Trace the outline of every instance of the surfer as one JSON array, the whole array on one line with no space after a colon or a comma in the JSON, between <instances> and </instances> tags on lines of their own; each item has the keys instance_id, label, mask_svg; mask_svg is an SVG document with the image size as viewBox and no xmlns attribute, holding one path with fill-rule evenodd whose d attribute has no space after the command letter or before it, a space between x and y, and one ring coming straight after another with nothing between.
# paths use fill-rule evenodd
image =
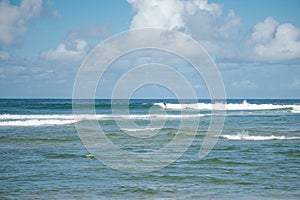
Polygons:
<instances>
[{"instance_id":1,"label":"surfer","mask_svg":"<svg viewBox=\"0 0 300 200\"><path fill-rule=\"evenodd\" d=\"M166 110L166 106L167 107L165 102L163 102L165 108Z\"/></svg>"}]
</instances>

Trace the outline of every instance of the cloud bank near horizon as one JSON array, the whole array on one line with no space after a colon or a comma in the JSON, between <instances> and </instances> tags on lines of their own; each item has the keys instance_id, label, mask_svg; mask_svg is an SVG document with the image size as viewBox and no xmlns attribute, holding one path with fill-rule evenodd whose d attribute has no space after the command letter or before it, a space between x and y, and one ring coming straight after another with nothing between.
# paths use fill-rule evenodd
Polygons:
<instances>
[{"instance_id":1,"label":"cloud bank near horizon","mask_svg":"<svg viewBox=\"0 0 300 200\"><path fill-rule=\"evenodd\" d=\"M291 24L285 23L281 24L272 17L268 17L262 22L258 22L252 29L252 33L248 36L244 37L242 41L239 45L240 49L233 49L232 44L239 34L238 29L241 21L232 9L227 13L223 14L223 6L220 4L210 3L206 0L193 0L189 1L173 0L167 0L163 1L155 0L151 1L141 0L127 0L132 6L136 13L131 22L130 28L155 27L162 27L183 32L189 35L197 40L207 48L209 52L214 54L219 57L241 60L268 61L281 61L300 58L300 29Z\"/></svg>"}]
</instances>

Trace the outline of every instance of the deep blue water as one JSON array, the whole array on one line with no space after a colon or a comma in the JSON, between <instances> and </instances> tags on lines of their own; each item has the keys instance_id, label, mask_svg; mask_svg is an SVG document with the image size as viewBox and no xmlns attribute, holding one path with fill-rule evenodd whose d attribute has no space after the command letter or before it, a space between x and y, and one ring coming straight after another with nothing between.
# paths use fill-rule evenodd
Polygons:
<instances>
[{"instance_id":1,"label":"deep blue water","mask_svg":"<svg viewBox=\"0 0 300 200\"><path fill-rule=\"evenodd\" d=\"M93 101L83 101L81 107L82 116L74 117L72 113L72 100L50 99L0 99L0 142L1 146L0 177L0 199L160 199L300 199L300 100L228 100L224 127L213 149L204 159L200 160L198 154L207 130L211 117L210 100L199 100L199 105L189 101L179 104L178 100L131 100L128 108L123 101L116 102L113 106L117 113L112 113L112 108L110 100L95 100L95 107L96 115L84 112ZM84 126L87 134L94 128L88 125L96 121L109 139L117 146L125 151L139 153L151 152L161 149L175 137L179 129L188 137L193 130L189 126L189 122L195 119L199 120L195 138L192 143L179 159L169 165L158 170L145 173L138 173L122 172L104 164L85 148L77 132L76 125ZM130 165L133 172L140 170L141 164L137 162ZM145 138L133 137L138 135L149 134L157 132L153 137ZM181 119L189 120L187 124L180 128ZM116 120L128 126L124 128L117 126ZM129 120L137 124L138 128L131 126ZM163 126L154 126L164 120ZM180 118L182 114L182 109L186 118ZM127 157L123 157L124 161L119 163L126 163ZM123 114L128 110L129 114Z\"/></svg>"}]
</instances>

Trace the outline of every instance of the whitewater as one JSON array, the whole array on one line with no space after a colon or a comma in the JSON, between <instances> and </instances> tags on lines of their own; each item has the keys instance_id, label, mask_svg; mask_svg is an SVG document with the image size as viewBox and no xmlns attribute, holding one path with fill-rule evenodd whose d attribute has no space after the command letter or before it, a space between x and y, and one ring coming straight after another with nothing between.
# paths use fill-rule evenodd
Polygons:
<instances>
[{"instance_id":1,"label":"whitewater","mask_svg":"<svg viewBox=\"0 0 300 200\"><path fill-rule=\"evenodd\" d=\"M298 104L285 105L273 104L260 104L248 103L247 100L243 100L243 102L241 103L220 103L216 102L215 104L209 103L203 103L185 104L169 103L165 106L163 102L153 104L159 106L162 108L178 110L185 109L208 110L215 110L222 109L230 111L238 111L259 110L274 110L289 109L292 111L290 112L299 113L300 111L300 105ZM225 105L223 106L218 106L218 104L221 105Z\"/></svg>"},{"instance_id":2,"label":"whitewater","mask_svg":"<svg viewBox=\"0 0 300 200\"><path fill-rule=\"evenodd\" d=\"M248 199L299 199L300 156L300 99L228 99L224 105L221 101L213 103L209 100L198 100L194 102L187 100L161 99L133 99L128 102L120 100L113 107L110 99L98 99L87 102L80 102L79 112L72 112L72 99L0 99L0 164L0 199L58 199ZM171 151L177 152L188 138L192 142L182 156L169 165L156 171L145 173L124 173L109 167L86 148L77 131L76 126L81 128L83 137L98 131L100 126L107 139L117 147L129 153L140 154L157 152L176 138L179 142ZM128 156L118 157L112 152L105 155L115 163L119 163L120 159L129 163L133 171L140 170L144 160L132 162ZM199 152L206 139L213 140L217 143L204 159L199 159ZM223 116L225 123L220 133L216 132L206 138L210 123L218 123ZM102 138L90 140L99 146L99 152L103 152L106 142ZM170 156L166 154L159 157L161 163ZM91 112L91 103L95 103ZM195 131L193 123L198 125Z\"/></svg>"},{"instance_id":3,"label":"whitewater","mask_svg":"<svg viewBox=\"0 0 300 200\"><path fill-rule=\"evenodd\" d=\"M40 126L63 125L71 124L85 120L100 120L123 119L158 119L156 120L171 118L177 119L180 118L193 118L208 117L212 115L205 113L200 112L203 111L208 111L217 110L221 108L227 111L240 111L242 112L236 112L224 113L225 116L236 115L252 115L258 113L249 112L247 113L241 111L279 111L290 113L300 113L300 104L282 104L284 105L276 104L259 104L249 103L245 100L241 103L232 103L222 104L225 106L218 106L219 103L214 104L210 103L187 103L183 104L177 103L170 103L160 102L151 104L151 107L158 107L157 111L162 110L175 110L173 111L182 110L198 110L200 113L186 113L182 114L166 113L166 112L154 114L85 114L39 114L0 114L0 126ZM272 114L272 113L268 112L263 114ZM150 105L145 103L141 105ZM276 114L279 112L273 113Z\"/></svg>"}]
</instances>

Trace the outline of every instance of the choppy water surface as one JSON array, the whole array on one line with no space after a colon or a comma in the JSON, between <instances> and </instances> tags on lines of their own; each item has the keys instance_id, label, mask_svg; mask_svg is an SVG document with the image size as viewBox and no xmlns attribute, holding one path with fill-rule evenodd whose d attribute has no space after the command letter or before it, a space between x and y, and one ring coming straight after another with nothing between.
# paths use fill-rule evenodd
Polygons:
<instances>
[{"instance_id":1,"label":"choppy water surface","mask_svg":"<svg viewBox=\"0 0 300 200\"><path fill-rule=\"evenodd\" d=\"M130 100L130 116L123 113L112 115L110 100L97 100L95 105L96 115L84 114L72 116L72 100L56 100L52 99L42 100L1 99L0 104L0 142L1 146L0 177L0 198L19 199L47 198L56 199L156 199L300 199L300 100L231 100L227 101L225 126L214 149L203 160L199 159L198 154L210 120L212 107L208 100L201 100L197 103L179 103L174 100ZM104 165L85 149L77 133L75 125L88 123L92 121L98 121L105 133L115 144L126 151L141 152L153 151L161 148L175 137L179 127L180 121L183 117L187 119L199 119L199 127L195 138L192 144L179 160L166 167L154 172L136 174L119 172ZM126 125L127 120L133 120L139 127L131 127L121 128L116 125L115 120L119 120ZM146 126L151 122L166 120L162 127ZM136 138L131 135L153 134L152 138ZM115 107L120 110L128 108L121 103ZM189 127L181 128L188 136L190 131ZM184 117L179 110L186 110Z\"/></svg>"}]
</instances>

